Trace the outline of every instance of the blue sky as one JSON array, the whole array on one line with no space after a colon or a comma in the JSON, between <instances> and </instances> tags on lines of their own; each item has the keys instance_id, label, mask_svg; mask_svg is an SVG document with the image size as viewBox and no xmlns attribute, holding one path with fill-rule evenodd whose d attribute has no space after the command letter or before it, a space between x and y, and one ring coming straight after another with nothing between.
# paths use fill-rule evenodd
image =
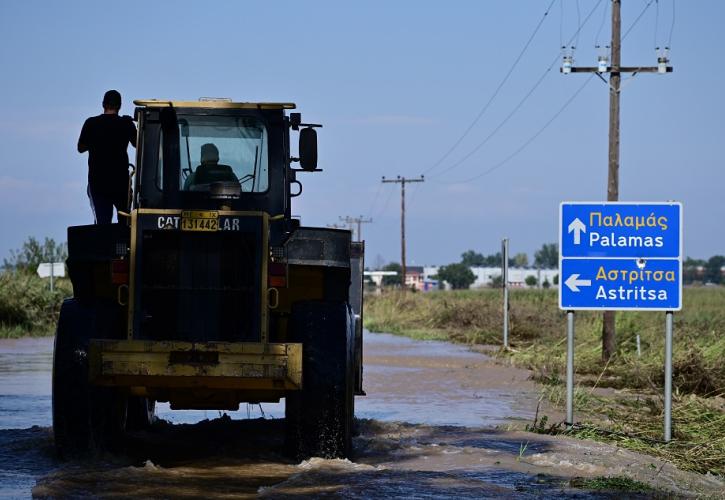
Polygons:
<instances>
[{"instance_id":1,"label":"blue sky","mask_svg":"<svg viewBox=\"0 0 725 500\"><path fill-rule=\"evenodd\" d=\"M65 227L92 221L85 192L87 160L74 149L83 119L100 112L101 96L110 87L122 91L125 114L132 114L132 98L195 99L202 96L224 96L246 101L296 101L305 119L325 124L319 133L321 173L303 175L304 192L293 208L309 226L336 223L339 215L372 216L375 222L364 226L369 262L399 260L399 188L380 182L381 176L416 176L431 168L461 136L496 90L549 5L551 0L429 2L425 1L307 2L170 2L35 2L4 0L0 3L0 48L2 112L0 116L0 190L1 258L31 235L65 240ZM581 74L562 76L557 65L545 72L578 25L576 0L556 0L534 40L492 103L461 143L421 184L409 186L408 225L408 264L443 264L456 261L467 248L493 254L505 235L511 239L511 252L533 253L542 243L557 241L558 205L562 200L602 200L606 196L608 92L604 82ZM680 200L685 206L685 253L697 258L725 252L722 151L725 128L724 67L720 62L725 3L715 0L654 0L623 42L623 65L654 65L656 44L668 44L673 1L677 4L671 56L675 72L668 75L639 75L625 83L622 94L621 200ZM579 0L580 20L597 7L581 31L575 53L576 64L594 65L597 34L608 0ZM542 82L506 124L464 162L442 174L482 142L515 107L543 74ZM584 88L549 127L504 165L469 182L512 154L543 127L583 84ZM626 31L650 0L623 0L623 26ZM609 38L608 18L598 36L603 45Z\"/></svg>"}]
</instances>

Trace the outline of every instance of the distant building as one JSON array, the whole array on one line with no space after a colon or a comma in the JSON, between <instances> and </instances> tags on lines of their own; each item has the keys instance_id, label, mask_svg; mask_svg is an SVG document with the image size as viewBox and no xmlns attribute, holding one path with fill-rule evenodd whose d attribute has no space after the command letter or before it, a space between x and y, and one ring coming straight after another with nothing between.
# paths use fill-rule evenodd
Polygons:
<instances>
[{"instance_id":1,"label":"distant building","mask_svg":"<svg viewBox=\"0 0 725 500\"><path fill-rule=\"evenodd\" d=\"M380 288L382 285L383 280L385 276L396 276L398 273L395 271L364 271L364 276L370 279L375 286L375 287Z\"/></svg>"},{"instance_id":2,"label":"distant building","mask_svg":"<svg viewBox=\"0 0 725 500\"><path fill-rule=\"evenodd\" d=\"M406 268L405 285L408 288L415 288L416 290L423 291L425 290L425 285L424 268L421 266L410 266Z\"/></svg>"},{"instance_id":3,"label":"distant building","mask_svg":"<svg viewBox=\"0 0 725 500\"><path fill-rule=\"evenodd\" d=\"M542 286L547 280L551 287L557 287L554 284L554 279L559 273L558 269L513 268L509 267L509 284L511 287L524 288L536 288ZM476 279L470 288L474 289L481 288L490 287L495 279L498 279L502 275L500 267L469 267L476 277ZM428 266L424 268L423 279L428 280L437 275L440 266ZM536 280L536 285L529 286L525 283L528 276L533 276ZM444 288L441 284L440 288Z\"/></svg>"},{"instance_id":4,"label":"distant building","mask_svg":"<svg viewBox=\"0 0 725 500\"><path fill-rule=\"evenodd\" d=\"M538 288L543 286L546 281L550 287L555 288L554 280L559 274L559 269L511 268L509 270L509 286L516 288ZM406 288L413 288L419 291L429 291L450 288L446 282L438 280L437 276L440 266L411 266L406 268L405 284ZM501 269L497 267L470 267L476 278L470 289L477 289L491 287L494 281L501 277ZM381 287L384 276L393 276L398 273L392 271L365 271L365 276L372 281L377 288ZM526 285L526 279L530 276L536 280L534 285Z\"/></svg>"}]
</instances>

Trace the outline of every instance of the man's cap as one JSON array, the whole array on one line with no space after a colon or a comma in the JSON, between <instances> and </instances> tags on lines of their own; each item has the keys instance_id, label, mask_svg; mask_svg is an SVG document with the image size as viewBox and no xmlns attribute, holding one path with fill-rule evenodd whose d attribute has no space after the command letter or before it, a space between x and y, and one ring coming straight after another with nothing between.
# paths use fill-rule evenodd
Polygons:
<instances>
[{"instance_id":1,"label":"man's cap","mask_svg":"<svg viewBox=\"0 0 725 500\"><path fill-rule=\"evenodd\" d=\"M116 108L120 109L121 105L121 94L116 90L108 90L104 95L103 102L102 104L107 107Z\"/></svg>"}]
</instances>

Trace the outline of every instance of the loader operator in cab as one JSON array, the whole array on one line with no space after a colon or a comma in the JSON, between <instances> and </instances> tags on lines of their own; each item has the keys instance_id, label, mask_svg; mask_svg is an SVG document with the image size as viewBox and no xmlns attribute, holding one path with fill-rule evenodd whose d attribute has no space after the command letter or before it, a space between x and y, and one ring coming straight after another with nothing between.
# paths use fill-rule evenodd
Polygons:
<instances>
[{"instance_id":1,"label":"loader operator in cab","mask_svg":"<svg viewBox=\"0 0 725 500\"><path fill-rule=\"evenodd\" d=\"M200 164L187 178L184 184L184 190L194 190L196 185L202 185L221 181L237 183L239 182L231 166L227 165L219 164L219 151L216 145L212 143L206 143L201 146L200 155Z\"/></svg>"},{"instance_id":2,"label":"loader operator in cab","mask_svg":"<svg viewBox=\"0 0 725 500\"><path fill-rule=\"evenodd\" d=\"M103 100L103 113L87 119L82 128L77 146L79 154L88 151L88 193L96 224L108 224L112 222L114 205L117 212L117 219L120 223L119 211L127 212L129 208L129 161L127 150L129 143L136 148L136 128L130 116L118 116L121 105L121 94L115 90L110 90L105 93Z\"/></svg>"}]
</instances>

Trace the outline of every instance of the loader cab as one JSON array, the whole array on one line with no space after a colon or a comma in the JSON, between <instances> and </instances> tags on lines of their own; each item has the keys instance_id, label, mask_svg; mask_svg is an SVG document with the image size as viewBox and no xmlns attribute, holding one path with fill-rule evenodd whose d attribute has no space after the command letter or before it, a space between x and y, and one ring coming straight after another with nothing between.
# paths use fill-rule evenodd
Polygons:
<instances>
[{"instance_id":1,"label":"loader cab","mask_svg":"<svg viewBox=\"0 0 725 500\"><path fill-rule=\"evenodd\" d=\"M135 101L139 135L137 154L137 171L134 184L133 208L158 209L259 211L286 221L291 221L291 199L298 191L290 161L289 132L291 125L285 111L296 107L290 103L236 103L223 101L180 102L145 100Z\"/></svg>"}]
</instances>

